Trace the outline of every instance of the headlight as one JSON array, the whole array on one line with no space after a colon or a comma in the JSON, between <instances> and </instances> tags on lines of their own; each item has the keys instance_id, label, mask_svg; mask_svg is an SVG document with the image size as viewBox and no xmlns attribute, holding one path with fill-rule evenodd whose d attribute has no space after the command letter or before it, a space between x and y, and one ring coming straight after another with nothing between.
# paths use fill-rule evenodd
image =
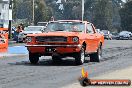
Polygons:
<instances>
[{"instance_id":1,"label":"headlight","mask_svg":"<svg viewBox=\"0 0 132 88\"><path fill-rule=\"evenodd\" d=\"M79 38L77 37L73 37L72 41L74 42L78 42L79 40Z\"/></svg>"},{"instance_id":2,"label":"headlight","mask_svg":"<svg viewBox=\"0 0 132 88\"><path fill-rule=\"evenodd\" d=\"M26 42L31 42L32 41L32 37L26 37Z\"/></svg>"}]
</instances>

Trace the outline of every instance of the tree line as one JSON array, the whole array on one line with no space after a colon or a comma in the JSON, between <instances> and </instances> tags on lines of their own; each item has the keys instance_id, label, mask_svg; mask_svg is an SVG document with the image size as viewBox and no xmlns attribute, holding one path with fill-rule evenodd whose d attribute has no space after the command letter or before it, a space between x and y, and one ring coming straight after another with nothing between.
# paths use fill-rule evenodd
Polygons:
<instances>
[{"instance_id":1,"label":"tree line","mask_svg":"<svg viewBox=\"0 0 132 88\"><path fill-rule=\"evenodd\" d=\"M131 18L132 10L131 12L132 1L130 1L126 3L122 2L122 0L85 0L85 8L84 19L95 24L96 28L98 28L102 30L109 30L115 32L122 31L120 30L125 30L132 31L132 21L130 20ZM52 15L53 16L55 20L62 20L66 19L77 20L81 20L81 0L61 0L61 3L57 3L58 0L35 0L34 10L35 14L34 13L35 18L35 22L33 23L37 24L37 22L43 21L47 21L51 20ZM13 19L27 19L29 23L32 23L33 12L32 3L33 0L14 0L13 5Z\"/></svg>"}]
</instances>

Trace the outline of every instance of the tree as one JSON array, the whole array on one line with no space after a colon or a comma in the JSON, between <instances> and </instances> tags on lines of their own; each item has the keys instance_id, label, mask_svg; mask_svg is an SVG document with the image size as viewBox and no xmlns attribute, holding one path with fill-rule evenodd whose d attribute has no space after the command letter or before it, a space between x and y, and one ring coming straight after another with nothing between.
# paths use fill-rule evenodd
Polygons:
<instances>
[{"instance_id":1,"label":"tree","mask_svg":"<svg viewBox=\"0 0 132 88\"><path fill-rule=\"evenodd\" d=\"M32 6L31 0L26 1L28 0L13 0L13 17L14 21L16 19L26 19L30 21L32 20L32 8L31 10Z\"/></svg>"},{"instance_id":2,"label":"tree","mask_svg":"<svg viewBox=\"0 0 132 88\"><path fill-rule=\"evenodd\" d=\"M94 0L86 0L85 3L85 5L84 9L85 7L84 19L90 22L93 22L93 16L94 18L93 14L94 15L93 9L94 10L96 6L95 5L96 1Z\"/></svg>"},{"instance_id":3,"label":"tree","mask_svg":"<svg viewBox=\"0 0 132 88\"><path fill-rule=\"evenodd\" d=\"M50 20L52 15L51 10L47 5L46 7L46 4L44 0L38 0L40 1L36 0L35 5L35 24L37 24L37 22L44 21L49 21Z\"/></svg>"},{"instance_id":4,"label":"tree","mask_svg":"<svg viewBox=\"0 0 132 88\"><path fill-rule=\"evenodd\" d=\"M119 10L123 5L122 0L85 0L85 5L84 20L86 20L95 24L96 27L101 29L101 30L105 29L108 30L113 31L121 29L120 26L120 19ZM56 19L54 20L59 20L63 19L70 20L81 20L81 15L82 7L81 0L61 0L61 3L55 3L59 0L35 0L35 24L40 21L48 21L50 20L52 16ZM28 19L30 23L31 21L32 23L32 15L33 17L32 10L33 12L32 4L32 0L14 0L13 14L13 18L18 19ZM61 5L63 5L63 9L59 9L60 4Z\"/></svg>"},{"instance_id":5,"label":"tree","mask_svg":"<svg viewBox=\"0 0 132 88\"><path fill-rule=\"evenodd\" d=\"M27 19L29 23L31 23L33 19L33 4L33 0L13 0L13 19ZM35 0L35 4L34 8L35 6L35 11L34 12L35 12L34 16L35 18L35 22L33 23L37 24L37 22L42 21L49 21L52 15L51 8L50 7L46 5L45 0Z\"/></svg>"},{"instance_id":6,"label":"tree","mask_svg":"<svg viewBox=\"0 0 132 88\"><path fill-rule=\"evenodd\" d=\"M13 12L12 14L13 16L12 15L13 19L16 19L16 17L17 5L16 0L13 0L13 9L12 13Z\"/></svg>"},{"instance_id":7,"label":"tree","mask_svg":"<svg viewBox=\"0 0 132 88\"><path fill-rule=\"evenodd\" d=\"M120 11L121 21L121 25L123 30L131 31L132 33L132 19L131 21L132 17L132 8L131 10L132 6L132 1L130 1L126 3L123 8L122 7Z\"/></svg>"},{"instance_id":8,"label":"tree","mask_svg":"<svg viewBox=\"0 0 132 88\"><path fill-rule=\"evenodd\" d=\"M71 19L76 20L74 19L79 20L81 20L81 0L67 0L64 4L64 11L63 15L64 19Z\"/></svg>"},{"instance_id":9,"label":"tree","mask_svg":"<svg viewBox=\"0 0 132 88\"><path fill-rule=\"evenodd\" d=\"M112 12L113 14L112 9L112 4L111 0L108 1L104 0L98 0L100 1L96 1L95 6L93 9L94 13L93 22L96 26L96 27L101 29L102 30L111 30L112 28L112 16L113 16Z\"/></svg>"}]
</instances>

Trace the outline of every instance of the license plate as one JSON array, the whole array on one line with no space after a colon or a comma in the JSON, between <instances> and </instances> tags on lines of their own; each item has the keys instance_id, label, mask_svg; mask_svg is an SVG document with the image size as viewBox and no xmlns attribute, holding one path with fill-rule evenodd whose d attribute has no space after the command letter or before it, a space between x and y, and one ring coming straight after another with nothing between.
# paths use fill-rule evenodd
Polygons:
<instances>
[{"instance_id":1,"label":"license plate","mask_svg":"<svg viewBox=\"0 0 132 88\"><path fill-rule=\"evenodd\" d=\"M45 51L48 52L54 52L56 50L53 48L46 48Z\"/></svg>"}]
</instances>

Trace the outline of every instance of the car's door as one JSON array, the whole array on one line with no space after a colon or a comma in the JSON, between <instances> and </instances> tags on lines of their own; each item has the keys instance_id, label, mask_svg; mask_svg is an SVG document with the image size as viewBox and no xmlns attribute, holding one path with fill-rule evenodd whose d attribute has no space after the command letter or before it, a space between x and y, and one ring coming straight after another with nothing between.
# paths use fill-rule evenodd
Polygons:
<instances>
[{"instance_id":1,"label":"car's door","mask_svg":"<svg viewBox=\"0 0 132 88\"><path fill-rule=\"evenodd\" d=\"M98 41L97 36L92 24L90 23L87 24L86 34L87 32L86 41L87 45L86 52L90 53L95 52L97 51L97 47Z\"/></svg>"}]
</instances>

